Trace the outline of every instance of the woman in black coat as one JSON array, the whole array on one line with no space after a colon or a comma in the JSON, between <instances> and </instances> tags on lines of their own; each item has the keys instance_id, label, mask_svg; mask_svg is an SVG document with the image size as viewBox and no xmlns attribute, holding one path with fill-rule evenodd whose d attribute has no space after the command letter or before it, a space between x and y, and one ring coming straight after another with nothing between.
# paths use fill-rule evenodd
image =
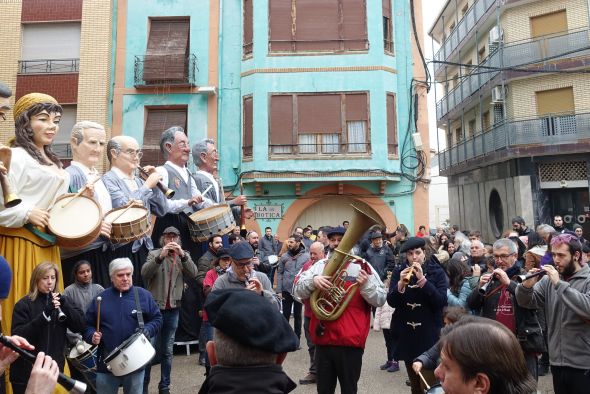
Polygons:
<instances>
[{"instance_id":1,"label":"woman in black coat","mask_svg":"<svg viewBox=\"0 0 590 394\"><path fill-rule=\"evenodd\" d=\"M82 311L57 293L55 291L58 284L58 268L54 263L44 262L35 267L31 276L29 293L17 302L13 311L11 333L24 337L34 346L36 352L43 351L57 362L62 373L64 366L64 352L66 344L66 329L69 328L73 332L81 332L85 327L85 321ZM22 358L18 358L11 366L10 379L14 394L25 393L28 380L33 366Z\"/></svg>"}]
</instances>

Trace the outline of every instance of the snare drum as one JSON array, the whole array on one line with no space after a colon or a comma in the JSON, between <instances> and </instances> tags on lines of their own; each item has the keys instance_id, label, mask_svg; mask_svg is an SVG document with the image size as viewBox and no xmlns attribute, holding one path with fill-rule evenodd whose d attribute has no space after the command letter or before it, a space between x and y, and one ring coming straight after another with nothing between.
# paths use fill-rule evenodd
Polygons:
<instances>
[{"instance_id":1,"label":"snare drum","mask_svg":"<svg viewBox=\"0 0 590 394\"><path fill-rule=\"evenodd\" d=\"M48 227L50 232L55 235L59 246L70 249L79 249L88 245L98 238L101 229L102 213L101 209L97 202L93 199L84 195L79 196L74 198L75 194L66 194L59 197L56 201L53 207L49 211L50 215Z\"/></svg>"},{"instance_id":2,"label":"snare drum","mask_svg":"<svg viewBox=\"0 0 590 394\"><path fill-rule=\"evenodd\" d=\"M104 221L111 223L112 228L111 231L111 241L114 243L127 243L142 238L150 231L151 225L150 221L148 219L148 211L145 207L135 206L128 208L127 206L110 210L105 216Z\"/></svg>"},{"instance_id":3,"label":"snare drum","mask_svg":"<svg viewBox=\"0 0 590 394\"><path fill-rule=\"evenodd\" d=\"M209 207L193 213L189 218L188 224L191 238L196 242L208 241L209 237L215 234L221 235L225 235L232 231L236 225L231 209L228 204L222 204Z\"/></svg>"},{"instance_id":4,"label":"snare drum","mask_svg":"<svg viewBox=\"0 0 590 394\"><path fill-rule=\"evenodd\" d=\"M93 346L83 342L84 351L80 353L75 346L72 348L69 354L68 359L80 372L85 373L94 373L96 370L96 360L97 346Z\"/></svg>"},{"instance_id":5,"label":"snare drum","mask_svg":"<svg viewBox=\"0 0 590 394\"><path fill-rule=\"evenodd\" d=\"M137 332L130 337L112 351L104 360L108 370L116 376L123 376L134 372L144 367L151 361L155 354L155 350L143 333Z\"/></svg>"}]
</instances>

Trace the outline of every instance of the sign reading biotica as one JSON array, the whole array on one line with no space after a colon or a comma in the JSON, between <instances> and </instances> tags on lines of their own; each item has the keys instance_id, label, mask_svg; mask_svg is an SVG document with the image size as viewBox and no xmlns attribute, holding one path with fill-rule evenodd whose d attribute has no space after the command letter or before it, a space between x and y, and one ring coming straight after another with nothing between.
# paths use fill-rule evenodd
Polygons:
<instances>
[{"instance_id":1,"label":"sign reading biotica","mask_svg":"<svg viewBox=\"0 0 590 394\"><path fill-rule=\"evenodd\" d=\"M255 205L254 208L255 219L281 219L283 215L282 210L282 205Z\"/></svg>"}]
</instances>

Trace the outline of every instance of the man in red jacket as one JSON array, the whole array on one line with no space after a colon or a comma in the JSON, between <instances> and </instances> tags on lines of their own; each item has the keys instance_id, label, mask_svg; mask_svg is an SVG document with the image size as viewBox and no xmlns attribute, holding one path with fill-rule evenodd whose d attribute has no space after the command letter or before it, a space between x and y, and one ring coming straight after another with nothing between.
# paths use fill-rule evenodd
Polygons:
<instances>
[{"instance_id":1,"label":"man in red jacket","mask_svg":"<svg viewBox=\"0 0 590 394\"><path fill-rule=\"evenodd\" d=\"M346 289L352 286L358 286L358 290L353 295L348 305L340 317L334 321L319 320L315 314L311 315L310 329L311 338L316 347L315 354L317 366L317 393L322 394L334 393L338 379L343 394L357 393L357 384L360 377L364 348L370 328L371 308L381 306L385 303L386 293L384 286L378 274L370 264L361 259L351 259L345 262L346 276L341 286ZM327 290L333 286L331 277L323 275L324 266L329 261L325 259L317 262L306 271L301 273L293 289L294 296L302 300L309 299L311 295L316 289ZM333 253L343 253L336 249Z\"/></svg>"}]
</instances>

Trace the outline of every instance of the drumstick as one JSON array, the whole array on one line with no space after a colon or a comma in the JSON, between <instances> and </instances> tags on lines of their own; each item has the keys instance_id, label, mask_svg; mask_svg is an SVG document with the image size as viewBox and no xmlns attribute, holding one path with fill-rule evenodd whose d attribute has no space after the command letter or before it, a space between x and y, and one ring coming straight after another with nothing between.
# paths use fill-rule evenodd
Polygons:
<instances>
[{"instance_id":1,"label":"drumstick","mask_svg":"<svg viewBox=\"0 0 590 394\"><path fill-rule=\"evenodd\" d=\"M421 373L422 372L417 372L417 373L425 385L427 390L431 389L430 388L430 386L425 379Z\"/></svg>"},{"instance_id":2,"label":"drumstick","mask_svg":"<svg viewBox=\"0 0 590 394\"><path fill-rule=\"evenodd\" d=\"M75 199L77 198L84 192L88 189L88 184L83 187L69 200L63 205L62 204L62 208L64 208L68 205ZM96 183L97 181L101 179L100 175L91 182L89 183L92 185Z\"/></svg>"},{"instance_id":3,"label":"drumstick","mask_svg":"<svg viewBox=\"0 0 590 394\"><path fill-rule=\"evenodd\" d=\"M203 196L204 198L204 196L213 186L213 184L210 184L205 190L205 191L200 194Z\"/></svg>"},{"instance_id":4,"label":"drumstick","mask_svg":"<svg viewBox=\"0 0 590 394\"><path fill-rule=\"evenodd\" d=\"M99 332L100 332L100 317L101 303L102 299L101 296L98 296L96 300L97 302L97 316L96 331Z\"/></svg>"}]
</instances>

